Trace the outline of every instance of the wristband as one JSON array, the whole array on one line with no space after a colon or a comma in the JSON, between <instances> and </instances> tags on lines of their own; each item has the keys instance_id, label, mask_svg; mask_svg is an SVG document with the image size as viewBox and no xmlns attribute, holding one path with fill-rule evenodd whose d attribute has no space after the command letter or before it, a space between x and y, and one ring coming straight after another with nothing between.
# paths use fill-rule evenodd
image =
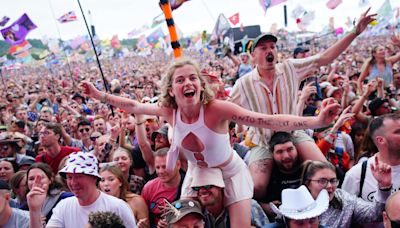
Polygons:
<instances>
[{"instance_id":1,"label":"wristband","mask_svg":"<svg viewBox=\"0 0 400 228\"><path fill-rule=\"evenodd\" d=\"M116 139L109 138L110 143L111 142L116 143Z\"/></svg>"},{"instance_id":2,"label":"wristband","mask_svg":"<svg viewBox=\"0 0 400 228\"><path fill-rule=\"evenodd\" d=\"M379 190L385 192L391 191L392 187L392 185L385 187L379 187Z\"/></svg>"}]
</instances>

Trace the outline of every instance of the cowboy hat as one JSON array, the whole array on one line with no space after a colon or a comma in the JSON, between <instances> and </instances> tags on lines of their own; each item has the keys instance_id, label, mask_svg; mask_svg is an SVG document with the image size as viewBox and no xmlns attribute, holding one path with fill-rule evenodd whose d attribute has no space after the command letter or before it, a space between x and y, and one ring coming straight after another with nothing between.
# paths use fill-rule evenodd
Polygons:
<instances>
[{"instance_id":1,"label":"cowboy hat","mask_svg":"<svg viewBox=\"0 0 400 228\"><path fill-rule=\"evenodd\" d=\"M282 203L279 207L279 210L272 202L270 205L273 211L278 215L286 217L290 219L296 220L300 220L312 218L316 217L320 215L328 209L329 205L329 197L327 192L324 188L320 193L315 201L312 196L306 187L303 185L296 189L284 189L282 192Z\"/></svg>"}]
</instances>

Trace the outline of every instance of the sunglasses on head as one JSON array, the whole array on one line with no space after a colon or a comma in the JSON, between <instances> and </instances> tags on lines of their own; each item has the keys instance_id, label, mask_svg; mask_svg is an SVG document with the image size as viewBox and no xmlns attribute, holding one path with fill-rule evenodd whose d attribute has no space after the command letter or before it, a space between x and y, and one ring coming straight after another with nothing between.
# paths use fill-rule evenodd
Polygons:
<instances>
[{"instance_id":1,"label":"sunglasses on head","mask_svg":"<svg viewBox=\"0 0 400 228\"><path fill-rule=\"evenodd\" d=\"M90 131L90 128L83 128L79 129L79 132L82 133L85 131L88 132Z\"/></svg>"},{"instance_id":2,"label":"sunglasses on head","mask_svg":"<svg viewBox=\"0 0 400 228\"><path fill-rule=\"evenodd\" d=\"M208 189L210 189L214 186L212 185L207 185L203 186L199 186L193 187L191 188L195 191L200 191L200 189L210 190Z\"/></svg>"}]
</instances>

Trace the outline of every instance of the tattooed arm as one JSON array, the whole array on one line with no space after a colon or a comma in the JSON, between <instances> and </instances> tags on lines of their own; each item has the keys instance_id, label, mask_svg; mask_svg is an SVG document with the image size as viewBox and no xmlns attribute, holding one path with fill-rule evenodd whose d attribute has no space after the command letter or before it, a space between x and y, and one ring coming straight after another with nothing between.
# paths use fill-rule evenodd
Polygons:
<instances>
[{"instance_id":1,"label":"tattooed arm","mask_svg":"<svg viewBox=\"0 0 400 228\"><path fill-rule=\"evenodd\" d=\"M331 99L329 99L322 108L319 116L315 117L304 117L292 115L270 115L249 111L235 104L224 101L217 101L212 105L215 105L215 115L220 116L221 120L227 120L234 121L239 124L281 131L289 131L303 129L314 129L329 125L336 118L340 111L340 105L336 103L332 103Z\"/></svg>"}]
</instances>

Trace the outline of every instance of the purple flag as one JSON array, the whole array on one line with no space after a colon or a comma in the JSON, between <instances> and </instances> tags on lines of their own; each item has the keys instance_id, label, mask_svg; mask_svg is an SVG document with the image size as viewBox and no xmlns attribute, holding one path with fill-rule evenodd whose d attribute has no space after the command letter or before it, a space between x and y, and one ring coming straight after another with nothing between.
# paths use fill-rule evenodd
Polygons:
<instances>
[{"instance_id":1,"label":"purple flag","mask_svg":"<svg viewBox=\"0 0 400 228\"><path fill-rule=\"evenodd\" d=\"M0 24L1 27L5 26L10 19L9 17L5 16L1 19Z\"/></svg>"},{"instance_id":2,"label":"purple flag","mask_svg":"<svg viewBox=\"0 0 400 228\"><path fill-rule=\"evenodd\" d=\"M20 18L8 27L5 28L1 30L1 34L2 34L6 42L11 43L9 44L14 45L22 43L29 32L37 27L30 19L27 14L23 14Z\"/></svg>"}]
</instances>

